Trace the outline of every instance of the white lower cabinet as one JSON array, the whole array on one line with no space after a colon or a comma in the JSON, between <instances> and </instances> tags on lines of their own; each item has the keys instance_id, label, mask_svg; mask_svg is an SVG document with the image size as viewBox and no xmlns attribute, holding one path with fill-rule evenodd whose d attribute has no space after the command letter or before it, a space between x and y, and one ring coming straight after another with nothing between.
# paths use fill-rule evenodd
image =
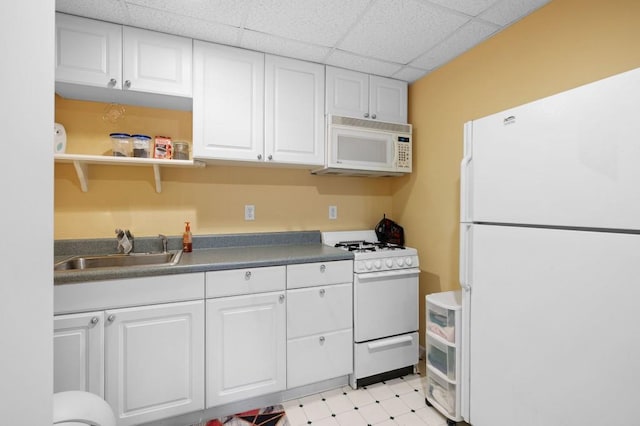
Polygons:
<instances>
[{"instance_id":1,"label":"white lower cabinet","mask_svg":"<svg viewBox=\"0 0 640 426\"><path fill-rule=\"evenodd\" d=\"M105 398L111 405L121 426L143 423L194 411L204 408L204 300L111 310L105 313L107 324L105 328Z\"/></svg>"},{"instance_id":2,"label":"white lower cabinet","mask_svg":"<svg viewBox=\"0 0 640 426\"><path fill-rule=\"evenodd\" d=\"M351 261L338 261L295 265L287 266L287 388L293 388L353 373L352 282L353 270Z\"/></svg>"},{"instance_id":3,"label":"white lower cabinet","mask_svg":"<svg viewBox=\"0 0 640 426\"><path fill-rule=\"evenodd\" d=\"M92 392L104 398L112 407L119 426L136 425L204 409L204 346L205 330L204 274L179 275L92 282L55 286L54 347L54 391L81 390Z\"/></svg>"},{"instance_id":4,"label":"white lower cabinet","mask_svg":"<svg viewBox=\"0 0 640 426\"><path fill-rule=\"evenodd\" d=\"M88 313L61 315L54 317L54 392L60 392L74 390L88 391L104 398L104 312L90 312Z\"/></svg>"},{"instance_id":5,"label":"white lower cabinet","mask_svg":"<svg viewBox=\"0 0 640 426\"><path fill-rule=\"evenodd\" d=\"M285 266L252 269L212 272L206 273L207 297L213 297L206 302L207 325L206 340L206 381L207 407L225 404L286 389L286 335ZM234 286L241 292L259 292L261 288L271 290L267 292L221 297L215 296L228 294L229 288ZM279 291L272 290L279 287Z\"/></svg>"}]
</instances>

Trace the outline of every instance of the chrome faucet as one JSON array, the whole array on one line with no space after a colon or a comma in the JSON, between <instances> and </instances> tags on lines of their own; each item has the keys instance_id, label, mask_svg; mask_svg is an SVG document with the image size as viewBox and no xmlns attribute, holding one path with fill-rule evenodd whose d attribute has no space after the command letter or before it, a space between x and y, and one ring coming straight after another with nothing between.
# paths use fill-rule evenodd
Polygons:
<instances>
[{"instance_id":1,"label":"chrome faucet","mask_svg":"<svg viewBox=\"0 0 640 426\"><path fill-rule=\"evenodd\" d=\"M118 228L115 232L117 236L117 249L119 253L128 254L133 250L133 236L129 230L122 230Z\"/></svg>"},{"instance_id":2,"label":"chrome faucet","mask_svg":"<svg viewBox=\"0 0 640 426\"><path fill-rule=\"evenodd\" d=\"M162 243L163 253L167 253L168 241L167 237L163 234L161 234L157 235L161 238Z\"/></svg>"}]
</instances>

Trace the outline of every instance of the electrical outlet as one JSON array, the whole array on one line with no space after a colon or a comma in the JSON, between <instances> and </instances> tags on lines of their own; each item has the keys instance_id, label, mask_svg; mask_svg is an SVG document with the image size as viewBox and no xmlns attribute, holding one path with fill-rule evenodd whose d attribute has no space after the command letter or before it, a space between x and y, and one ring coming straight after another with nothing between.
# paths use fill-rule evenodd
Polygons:
<instances>
[{"instance_id":1,"label":"electrical outlet","mask_svg":"<svg viewBox=\"0 0 640 426\"><path fill-rule=\"evenodd\" d=\"M329 208L329 219L332 220L336 220L337 218L337 206L333 205L330 205Z\"/></svg>"},{"instance_id":2,"label":"electrical outlet","mask_svg":"<svg viewBox=\"0 0 640 426\"><path fill-rule=\"evenodd\" d=\"M255 219L255 205L245 205L245 221L254 221Z\"/></svg>"}]
</instances>

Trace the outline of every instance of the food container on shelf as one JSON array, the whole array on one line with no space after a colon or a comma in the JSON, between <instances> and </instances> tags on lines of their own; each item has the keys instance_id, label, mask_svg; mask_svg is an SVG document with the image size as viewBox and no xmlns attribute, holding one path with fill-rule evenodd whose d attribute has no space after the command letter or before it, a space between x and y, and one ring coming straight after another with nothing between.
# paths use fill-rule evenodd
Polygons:
<instances>
[{"instance_id":1,"label":"food container on shelf","mask_svg":"<svg viewBox=\"0 0 640 426\"><path fill-rule=\"evenodd\" d=\"M159 159L172 159L172 142L170 137L162 136L155 136L154 149L154 158Z\"/></svg>"},{"instance_id":2,"label":"food container on shelf","mask_svg":"<svg viewBox=\"0 0 640 426\"><path fill-rule=\"evenodd\" d=\"M189 160L189 144L186 142L181 142L175 141L177 142L173 142L173 159L180 160Z\"/></svg>"},{"instance_id":3,"label":"food container on shelf","mask_svg":"<svg viewBox=\"0 0 640 426\"><path fill-rule=\"evenodd\" d=\"M136 134L131 136L133 143L133 157L148 158L150 157L151 136L140 134Z\"/></svg>"},{"instance_id":4,"label":"food container on shelf","mask_svg":"<svg viewBox=\"0 0 640 426\"><path fill-rule=\"evenodd\" d=\"M110 137L112 144L112 148L113 156L120 157L127 157L131 156L132 152L131 136L126 133L111 133Z\"/></svg>"}]
</instances>

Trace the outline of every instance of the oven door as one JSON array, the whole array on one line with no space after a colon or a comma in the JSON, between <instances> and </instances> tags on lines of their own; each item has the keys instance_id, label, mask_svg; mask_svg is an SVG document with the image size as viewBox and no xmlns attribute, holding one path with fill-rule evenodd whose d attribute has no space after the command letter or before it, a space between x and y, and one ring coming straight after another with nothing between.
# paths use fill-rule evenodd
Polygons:
<instances>
[{"instance_id":1,"label":"oven door","mask_svg":"<svg viewBox=\"0 0 640 426\"><path fill-rule=\"evenodd\" d=\"M420 270L416 268L400 270L354 274L354 336L356 342L362 342L379 338L411 332L418 330L418 307L419 299L418 278Z\"/></svg>"}]
</instances>

